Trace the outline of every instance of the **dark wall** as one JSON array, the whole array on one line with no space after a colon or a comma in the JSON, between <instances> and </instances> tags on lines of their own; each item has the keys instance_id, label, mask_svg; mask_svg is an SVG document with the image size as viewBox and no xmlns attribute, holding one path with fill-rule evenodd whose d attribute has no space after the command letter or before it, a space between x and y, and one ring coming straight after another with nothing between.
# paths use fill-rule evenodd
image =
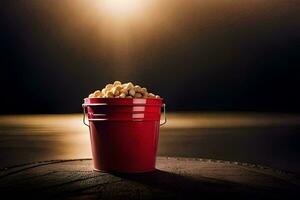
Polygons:
<instances>
[{"instance_id":1,"label":"dark wall","mask_svg":"<svg viewBox=\"0 0 300 200\"><path fill-rule=\"evenodd\" d=\"M235 110L285 112L299 112L300 60L300 1L253 1L247 0L235 1L217 0L191 1L175 0L153 1L145 6L138 16L115 18L103 12L101 1L45 1L4 1L1 6L0 30L1 54L0 62L1 68L0 78L1 92L1 113L59 113L80 112L82 99L92 91L102 87L113 80L130 81L146 87L165 98L170 110Z\"/></svg>"}]
</instances>

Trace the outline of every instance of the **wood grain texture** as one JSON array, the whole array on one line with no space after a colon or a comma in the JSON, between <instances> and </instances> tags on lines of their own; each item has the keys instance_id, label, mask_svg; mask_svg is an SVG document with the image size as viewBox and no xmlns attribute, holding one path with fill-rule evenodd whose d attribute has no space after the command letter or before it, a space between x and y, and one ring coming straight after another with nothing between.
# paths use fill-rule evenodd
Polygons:
<instances>
[{"instance_id":1,"label":"wood grain texture","mask_svg":"<svg viewBox=\"0 0 300 200\"><path fill-rule=\"evenodd\" d=\"M101 172L94 172L92 169L92 162L90 159L68 160L55 160L32 163L5 168L0 170L0 191L2 195L7 195L11 197L15 197L51 199L198 199L202 197L217 198L231 198L238 199L242 198L253 199L271 198L276 199L294 197L300 195L300 179L297 175L261 166L235 162L203 159L158 157L157 162L157 170L151 173L133 174L113 174Z\"/></svg>"}]
</instances>

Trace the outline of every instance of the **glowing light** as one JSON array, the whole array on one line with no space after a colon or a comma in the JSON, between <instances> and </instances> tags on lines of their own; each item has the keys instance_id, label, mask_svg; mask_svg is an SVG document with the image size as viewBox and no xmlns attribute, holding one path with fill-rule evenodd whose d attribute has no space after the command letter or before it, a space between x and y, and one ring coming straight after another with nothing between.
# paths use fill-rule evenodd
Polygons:
<instances>
[{"instance_id":1,"label":"glowing light","mask_svg":"<svg viewBox=\"0 0 300 200\"><path fill-rule=\"evenodd\" d=\"M135 16L135 18L138 14L142 13L143 8L145 5L145 1L143 0L103 0L99 2L102 10L106 15L109 15L113 17L123 19L121 18L126 18Z\"/></svg>"}]
</instances>

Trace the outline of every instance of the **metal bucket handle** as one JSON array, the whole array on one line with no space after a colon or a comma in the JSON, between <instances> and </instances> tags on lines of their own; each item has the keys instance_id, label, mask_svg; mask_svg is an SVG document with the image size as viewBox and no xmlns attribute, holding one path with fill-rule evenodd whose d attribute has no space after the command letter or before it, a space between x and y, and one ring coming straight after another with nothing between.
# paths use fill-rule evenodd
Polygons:
<instances>
[{"instance_id":1,"label":"metal bucket handle","mask_svg":"<svg viewBox=\"0 0 300 200\"><path fill-rule=\"evenodd\" d=\"M86 119L86 114L85 109L86 111L85 106L86 105L82 104L83 112L83 124L89 127L89 125L90 124L86 123L85 117Z\"/></svg>"},{"instance_id":2,"label":"metal bucket handle","mask_svg":"<svg viewBox=\"0 0 300 200\"><path fill-rule=\"evenodd\" d=\"M83 124L89 127L89 125L86 121L86 106L91 106L91 105L95 106L100 105L105 105L101 103L99 104L82 104L83 112ZM166 112L166 105L164 104L162 105L163 109L164 117L163 116L164 121L162 122L160 122L160 126L162 126L167 123Z\"/></svg>"},{"instance_id":3,"label":"metal bucket handle","mask_svg":"<svg viewBox=\"0 0 300 200\"><path fill-rule=\"evenodd\" d=\"M163 109L164 117L164 121L162 122L160 122L160 126L162 126L167 123L166 112L166 105L164 104L162 105Z\"/></svg>"}]
</instances>

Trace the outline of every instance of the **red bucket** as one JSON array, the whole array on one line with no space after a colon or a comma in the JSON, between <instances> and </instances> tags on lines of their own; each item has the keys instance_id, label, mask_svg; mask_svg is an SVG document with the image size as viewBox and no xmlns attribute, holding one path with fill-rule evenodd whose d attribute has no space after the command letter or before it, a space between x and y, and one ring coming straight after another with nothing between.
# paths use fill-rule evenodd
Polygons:
<instances>
[{"instance_id":1,"label":"red bucket","mask_svg":"<svg viewBox=\"0 0 300 200\"><path fill-rule=\"evenodd\" d=\"M146 172L155 170L155 166L158 140L159 136L159 131L160 125L166 124L165 110L165 106L162 102L162 99L150 99L104 98L85 98L83 106L84 114L84 123L89 126L93 159L94 166L94 170L99 171L130 173L135 173ZM161 107L164 107L164 122L160 124ZM86 110L88 117L89 124L85 123Z\"/></svg>"}]
</instances>

